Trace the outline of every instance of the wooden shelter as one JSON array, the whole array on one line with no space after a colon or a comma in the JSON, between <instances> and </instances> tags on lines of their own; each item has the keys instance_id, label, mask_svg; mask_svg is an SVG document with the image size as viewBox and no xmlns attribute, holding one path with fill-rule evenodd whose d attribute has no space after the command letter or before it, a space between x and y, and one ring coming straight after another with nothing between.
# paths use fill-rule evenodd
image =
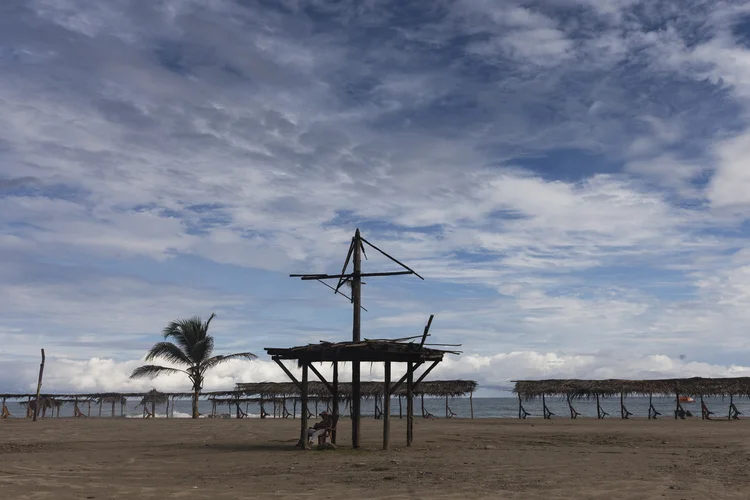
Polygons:
<instances>
[{"instance_id":1,"label":"wooden shelter","mask_svg":"<svg viewBox=\"0 0 750 500\"><path fill-rule=\"evenodd\" d=\"M265 348L267 352L298 388L302 404L300 440L298 446L305 448L307 443L308 415L305 410L312 389L316 395L326 394L320 386L310 386L309 371L313 372L327 392L333 403L333 415L339 415L339 402L341 395L338 376L338 367L340 362L385 362L385 378L382 389L371 394L383 396L383 448L388 449L390 445L390 396L397 394L405 382L405 394L407 401L407 428L406 445L410 446L413 439L413 396L426 376L443 360L444 354L457 352L428 348L419 343L394 340L368 340L360 342L321 343L289 348ZM353 448L359 448L359 406L356 400L362 397L362 385L353 382L346 394L351 401L353 433ZM333 376L330 384L313 365L318 362L329 362L333 364ZM406 374L398 381L391 383L391 363L406 363ZM296 378L281 361L294 359L302 370L301 382ZM415 371L425 363L430 363L415 382ZM331 439L335 443L335 434Z\"/></svg>"}]
</instances>

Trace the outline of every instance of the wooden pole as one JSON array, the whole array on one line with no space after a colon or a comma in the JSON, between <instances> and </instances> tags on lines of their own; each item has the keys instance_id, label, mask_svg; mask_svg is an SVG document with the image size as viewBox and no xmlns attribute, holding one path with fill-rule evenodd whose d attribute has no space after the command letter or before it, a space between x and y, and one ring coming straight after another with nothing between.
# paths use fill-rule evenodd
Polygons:
<instances>
[{"instance_id":1,"label":"wooden pole","mask_svg":"<svg viewBox=\"0 0 750 500\"><path fill-rule=\"evenodd\" d=\"M91 402L90 398L87 402L88 407L87 412L87 417L90 417L91 409Z\"/></svg>"},{"instance_id":2,"label":"wooden pole","mask_svg":"<svg viewBox=\"0 0 750 500\"><path fill-rule=\"evenodd\" d=\"M102 404L103 402L101 398L99 401L99 404L98 417L101 417L102 415Z\"/></svg>"},{"instance_id":3,"label":"wooden pole","mask_svg":"<svg viewBox=\"0 0 750 500\"><path fill-rule=\"evenodd\" d=\"M402 402L401 396L399 394L398 398L399 406L399 419L403 419Z\"/></svg>"},{"instance_id":4,"label":"wooden pole","mask_svg":"<svg viewBox=\"0 0 750 500\"><path fill-rule=\"evenodd\" d=\"M353 342L359 342L361 339L361 267L361 251L362 243L359 229L357 228L355 234L353 252L352 296L353 308L353 323L352 338ZM356 449L360 447L360 409L361 397L360 374L360 361L353 361L352 367L352 446Z\"/></svg>"},{"instance_id":5,"label":"wooden pole","mask_svg":"<svg viewBox=\"0 0 750 500\"><path fill-rule=\"evenodd\" d=\"M407 396L406 394L407 401L407 447L411 446L413 439L413 367L412 362L407 362Z\"/></svg>"},{"instance_id":6,"label":"wooden pole","mask_svg":"<svg viewBox=\"0 0 750 500\"><path fill-rule=\"evenodd\" d=\"M388 451L390 444L390 416L391 410L390 405L391 364L391 361L385 361L385 368L384 392L383 401L383 449Z\"/></svg>"},{"instance_id":7,"label":"wooden pole","mask_svg":"<svg viewBox=\"0 0 750 500\"><path fill-rule=\"evenodd\" d=\"M111 403L111 417L114 418L115 416L115 405L116 401L113 399Z\"/></svg>"},{"instance_id":8,"label":"wooden pole","mask_svg":"<svg viewBox=\"0 0 750 500\"><path fill-rule=\"evenodd\" d=\"M337 418L339 414L339 405L338 382L338 363L336 360L333 367L333 377L332 386L333 392L332 396L333 400L333 413ZM331 434L331 442L336 445L336 429L334 429Z\"/></svg>"},{"instance_id":9,"label":"wooden pole","mask_svg":"<svg viewBox=\"0 0 750 500\"><path fill-rule=\"evenodd\" d=\"M171 397L167 396L166 411L165 418L169 418L170 406L170 398Z\"/></svg>"},{"instance_id":10,"label":"wooden pole","mask_svg":"<svg viewBox=\"0 0 750 500\"><path fill-rule=\"evenodd\" d=\"M621 418L624 419L625 419L624 400L624 396L622 391L620 395L621 407Z\"/></svg>"},{"instance_id":11,"label":"wooden pole","mask_svg":"<svg viewBox=\"0 0 750 500\"><path fill-rule=\"evenodd\" d=\"M36 422L39 409L40 397L40 392L42 384L44 367L45 363L45 354L44 349L41 349L41 361L38 379L38 382L36 394L36 402L33 415L33 421Z\"/></svg>"},{"instance_id":12,"label":"wooden pole","mask_svg":"<svg viewBox=\"0 0 750 500\"><path fill-rule=\"evenodd\" d=\"M469 399L470 405L471 419L474 419L473 400L473 392L474 391L470 392L470 397Z\"/></svg>"},{"instance_id":13,"label":"wooden pole","mask_svg":"<svg viewBox=\"0 0 750 500\"><path fill-rule=\"evenodd\" d=\"M733 394L730 394L730 404L728 416L728 420L732 421L731 420L732 411L733 399Z\"/></svg>"},{"instance_id":14,"label":"wooden pole","mask_svg":"<svg viewBox=\"0 0 750 500\"><path fill-rule=\"evenodd\" d=\"M679 390L677 390L676 393L676 402L675 413L674 417L676 421L678 418L678 411L680 406L679 397Z\"/></svg>"},{"instance_id":15,"label":"wooden pole","mask_svg":"<svg viewBox=\"0 0 750 500\"><path fill-rule=\"evenodd\" d=\"M448 397L446 394L445 401L445 415L446 419L449 418L449 410Z\"/></svg>"},{"instance_id":16,"label":"wooden pole","mask_svg":"<svg viewBox=\"0 0 750 500\"><path fill-rule=\"evenodd\" d=\"M705 420L705 412L703 411L704 405L703 395L701 393L700 397L701 409L701 414L702 420Z\"/></svg>"},{"instance_id":17,"label":"wooden pole","mask_svg":"<svg viewBox=\"0 0 750 500\"><path fill-rule=\"evenodd\" d=\"M521 419L522 417L522 400L520 392L518 394L518 404L519 402L518 411L518 418Z\"/></svg>"},{"instance_id":18,"label":"wooden pole","mask_svg":"<svg viewBox=\"0 0 750 500\"><path fill-rule=\"evenodd\" d=\"M300 441L298 446L303 449L307 449L307 439L308 417L307 407L308 399L308 363L305 361L302 366L302 379L301 383L302 387L301 394L301 428Z\"/></svg>"}]
</instances>

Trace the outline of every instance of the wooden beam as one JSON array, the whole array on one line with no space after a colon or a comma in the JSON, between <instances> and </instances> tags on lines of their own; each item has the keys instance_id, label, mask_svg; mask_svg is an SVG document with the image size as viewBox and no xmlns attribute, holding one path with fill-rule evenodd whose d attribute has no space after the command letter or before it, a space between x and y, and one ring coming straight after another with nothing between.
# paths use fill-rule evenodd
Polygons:
<instances>
[{"instance_id":1,"label":"wooden beam","mask_svg":"<svg viewBox=\"0 0 750 500\"><path fill-rule=\"evenodd\" d=\"M298 388L301 392L303 390L302 385L287 368L277 357L273 357L272 359L277 363L291 380Z\"/></svg>"},{"instance_id":2,"label":"wooden beam","mask_svg":"<svg viewBox=\"0 0 750 500\"><path fill-rule=\"evenodd\" d=\"M407 374L405 374L395 383L391 389L391 393L395 393L406 380L408 376L408 371L407 369ZM413 366L414 371L415 370L424 363L420 361Z\"/></svg>"},{"instance_id":3,"label":"wooden beam","mask_svg":"<svg viewBox=\"0 0 750 500\"><path fill-rule=\"evenodd\" d=\"M346 269L348 265L353 252L353 248L355 243L355 238L352 238L345 262L341 272L342 275L346 273ZM335 293L339 293L338 291L344 282L344 278L339 278L339 281L337 285L334 290Z\"/></svg>"},{"instance_id":4,"label":"wooden beam","mask_svg":"<svg viewBox=\"0 0 750 500\"><path fill-rule=\"evenodd\" d=\"M423 280L425 279L415 271L396 259L379 248L368 241L364 238L361 238L362 241L370 246L374 249L378 251L385 256L401 266L409 271L421 279Z\"/></svg>"},{"instance_id":5,"label":"wooden beam","mask_svg":"<svg viewBox=\"0 0 750 500\"><path fill-rule=\"evenodd\" d=\"M427 325L425 326L422 338L420 345L420 347L423 347L425 343L432 322L435 314L431 314L428 321Z\"/></svg>"},{"instance_id":6,"label":"wooden beam","mask_svg":"<svg viewBox=\"0 0 750 500\"><path fill-rule=\"evenodd\" d=\"M439 361L435 361L431 366L427 368L419 378L413 385L413 390L415 390L424 379L439 363Z\"/></svg>"},{"instance_id":7,"label":"wooden beam","mask_svg":"<svg viewBox=\"0 0 750 500\"><path fill-rule=\"evenodd\" d=\"M319 280L324 279L345 278L350 278L353 276L350 274L346 274L342 275L338 274L337 275L321 274L298 274L294 275L290 275L290 277L298 277L302 280Z\"/></svg>"},{"instance_id":8,"label":"wooden beam","mask_svg":"<svg viewBox=\"0 0 750 500\"><path fill-rule=\"evenodd\" d=\"M40 392L42 384L44 367L45 363L45 354L44 349L41 349L41 361L38 379L38 383L36 393L36 402L33 414L33 421L36 422L39 409L40 396Z\"/></svg>"},{"instance_id":9,"label":"wooden beam","mask_svg":"<svg viewBox=\"0 0 750 500\"><path fill-rule=\"evenodd\" d=\"M410 271L396 271L394 272L381 272L367 273L363 273L359 276L364 277L382 277L391 276L406 275L415 274Z\"/></svg>"},{"instance_id":10,"label":"wooden beam","mask_svg":"<svg viewBox=\"0 0 750 500\"><path fill-rule=\"evenodd\" d=\"M383 449L388 451L390 444L390 422L391 404L390 399L391 362L385 362L384 398L383 401Z\"/></svg>"},{"instance_id":11,"label":"wooden beam","mask_svg":"<svg viewBox=\"0 0 750 500\"><path fill-rule=\"evenodd\" d=\"M309 368L319 379L329 391L332 395L334 391L332 386L325 379L319 371L310 363Z\"/></svg>"}]
</instances>

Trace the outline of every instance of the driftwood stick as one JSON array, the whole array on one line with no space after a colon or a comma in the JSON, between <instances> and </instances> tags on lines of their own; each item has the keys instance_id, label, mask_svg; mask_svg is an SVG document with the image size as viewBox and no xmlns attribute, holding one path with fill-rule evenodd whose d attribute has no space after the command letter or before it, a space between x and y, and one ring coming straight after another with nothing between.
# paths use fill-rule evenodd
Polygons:
<instances>
[{"instance_id":1,"label":"driftwood stick","mask_svg":"<svg viewBox=\"0 0 750 500\"><path fill-rule=\"evenodd\" d=\"M42 384L44 367L45 363L45 354L44 349L41 349L41 361L39 374L38 379L38 383L36 393L36 402L33 415L33 421L36 422L39 408L40 398L40 392Z\"/></svg>"}]
</instances>

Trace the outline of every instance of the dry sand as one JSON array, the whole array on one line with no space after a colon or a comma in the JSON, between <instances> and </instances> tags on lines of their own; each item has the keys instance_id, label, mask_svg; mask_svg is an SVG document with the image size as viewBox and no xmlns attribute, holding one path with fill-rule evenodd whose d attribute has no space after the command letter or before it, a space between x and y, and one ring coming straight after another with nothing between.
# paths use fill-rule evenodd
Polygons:
<instances>
[{"instance_id":1,"label":"dry sand","mask_svg":"<svg viewBox=\"0 0 750 500\"><path fill-rule=\"evenodd\" d=\"M350 423L344 418L339 425L339 450L322 452L294 450L299 420L158 420L92 419L46 419L35 424L26 420L0 421L0 498L10 500L33 499L149 499L342 498L520 498L685 499L750 498L749 421L602 420L415 420L415 442L413 448L404 448L405 421L393 419L393 450L380 451L382 421L364 420L363 449L356 452L345 447L350 441Z\"/></svg>"}]
</instances>

